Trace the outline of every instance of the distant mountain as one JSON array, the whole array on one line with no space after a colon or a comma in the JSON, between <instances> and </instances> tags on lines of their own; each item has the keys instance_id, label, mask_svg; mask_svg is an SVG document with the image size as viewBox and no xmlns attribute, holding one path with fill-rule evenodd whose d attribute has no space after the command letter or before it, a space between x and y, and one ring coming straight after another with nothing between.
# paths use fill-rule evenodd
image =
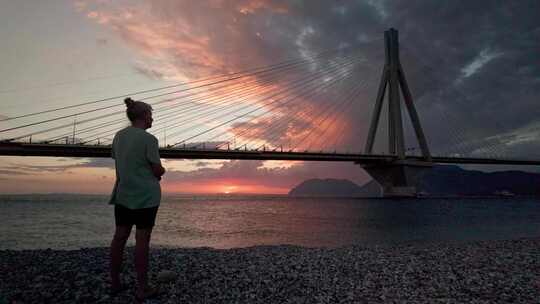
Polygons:
<instances>
[{"instance_id":1,"label":"distant mountain","mask_svg":"<svg viewBox=\"0 0 540 304\"><path fill-rule=\"evenodd\" d=\"M360 186L351 181L344 179L310 179L301 183L289 191L289 196L296 197L357 197L380 196L380 186L374 181L369 182L363 186Z\"/></svg>"},{"instance_id":2,"label":"distant mountain","mask_svg":"<svg viewBox=\"0 0 540 304\"><path fill-rule=\"evenodd\" d=\"M418 185L420 191L429 196L474 196L491 195L503 193L507 194L540 196L540 174L520 171L502 171L489 173L473 170L465 170L457 166L447 165L436 165L423 176ZM378 197L381 193L381 188L377 182L373 180L361 186L348 180L338 179L310 179L299 184L289 192L289 196L298 197Z\"/></svg>"},{"instance_id":3,"label":"distant mountain","mask_svg":"<svg viewBox=\"0 0 540 304\"><path fill-rule=\"evenodd\" d=\"M430 195L491 195L505 191L517 195L540 195L540 174L520 171L501 171L489 173L473 170L465 170L457 166L445 165L437 165L425 174L419 184L419 189Z\"/></svg>"}]
</instances>

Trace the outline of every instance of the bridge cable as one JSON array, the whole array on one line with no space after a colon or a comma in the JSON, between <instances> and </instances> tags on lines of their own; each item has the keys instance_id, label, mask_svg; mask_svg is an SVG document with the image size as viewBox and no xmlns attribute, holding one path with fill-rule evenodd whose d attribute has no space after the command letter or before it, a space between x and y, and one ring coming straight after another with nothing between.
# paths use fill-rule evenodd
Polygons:
<instances>
[{"instance_id":1,"label":"bridge cable","mask_svg":"<svg viewBox=\"0 0 540 304\"><path fill-rule=\"evenodd\" d=\"M217 79L227 77L235 76L235 77L223 80L216 81L208 85L214 84L233 79L238 79L246 76L247 75L255 75L265 71L271 70L288 64L292 64L306 61L308 59L294 59L267 66L262 66L228 74L205 78L183 83L171 85L153 89L144 90L102 99L91 101L69 106L61 107L53 109L42 111L1 119L0 122L38 115L73 108L117 99L141 94L163 90L189 84L193 84ZM343 48L339 48L331 50L322 51L314 56L316 59L316 57L326 53L338 52L350 47ZM103 107L105 109L111 107ZM1 133L5 130L0 130Z\"/></svg>"},{"instance_id":2,"label":"bridge cable","mask_svg":"<svg viewBox=\"0 0 540 304\"><path fill-rule=\"evenodd\" d=\"M287 108L287 113L289 116L296 115L302 108L302 104L296 104ZM267 128L263 134L264 135L269 132L273 132L274 129L283 125L284 124L288 124L293 121L292 117L288 120L283 120L282 122L278 123L273 126ZM235 133L235 137L248 137L252 137L253 130L246 126L243 131L239 133ZM309 97L315 93L323 89L322 87L318 87L307 96L303 97ZM278 116L282 116L282 113L277 113L268 118L268 120L274 119L273 118ZM217 135L228 133L230 132L228 130ZM347 72L343 72L344 76L347 77ZM257 116L252 119L253 120L257 118L263 114ZM249 123L251 120L244 123L246 124ZM324 87L325 91L329 88ZM251 132L245 132L249 130Z\"/></svg>"},{"instance_id":3,"label":"bridge cable","mask_svg":"<svg viewBox=\"0 0 540 304\"><path fill-rule=\"evenodd\" d=\"M370 85L366 82L358 83L356 89L351 90L349 96L345 97L345 102L341 109L335 113L351 113L354 106L354 102L358 96L359 96L363 89ZM324 140L327 132L331 126L336 127L334 126L338 125L337 120L339 116L335 114L331 119L329 123L327 124L328 128L324 130L320 135L316 137L312 137L312 139L309 143L307 149L308 150L310 149L312 144L327 143L326 145L323 145L323 147L334 147L330 144L331 138ZM328 136L334 136L337 134L328 133Z\"/></svg>"},{"instance_id":4,"label":"bridge cable","mask_svg":"<svg viewBox=\"0 0 540 304\"><path fill-rule=\"evenodd\" d=\"M249 120L241 123L244 124L244 127L239 129L241 132L235 133L232 137L227 140L216 146L217 149L228 143L233 139L240 137L251 137L255 130L248 127L252 121L258 120L263 115L267 114L267 111L255 116ZM270 132L275 128L281 125L290 121L285 120L281 122L268 127L263 133L263 136ZM294 105L287 107L287 112L290 116L295 111L292 109L297 109L296 112L298 112L299 104ZM267 121L271 121L277 117L283 116L282 112L277 112L272 115L264 119ZM319 86L313 90L308 93L308 95L303 95L303 99L312 95L323 89L323 87ZM222 132L213 136L206 140L212 140L224 134L230 133L232 130L226 130ZM241 143L246 146L251 144L248 141L247 143ZM295 99L301 96L297 94L294 99ZM280 109L279 105L276 109ZM194 147L200 146L199 144Z\"/></svg>"},{"instance_id":5,"label":"bridge cable","mask_svg":"<svg viewBox=\"0 0 540 304\"><path fill-rule=\"evenodd\" d=\"M279 100L275 100L267 104L266 104L248 112L238 116L223 123L217 125L203 132L197 134L181 141L173 145L174 146L180 143L185 142L191 139L199 136L216 129L217 128L233 121L246 116L247 115L259 110L265 106L267 106L271 104L273 104ZM273 98L281 93L281 92L278 93L273 95L269 97L266 99ZM313 78L308 81L311 81L315 80L318 78ZM297 87L299 86L294 86L290 89ZM228 116L231 113L227 113Z\"/></svg>"},{"instance_id":6,"label":"bridge cable","mask_svg":"<svg viewBox=\"0 0 540 304\"><path fill-rule=\"evenodd\" d=\"M212 107L217 105L221 105L225 104L226 105L237 102L239 100L227 100L226 97L233 95L237 95L234 97L252 96L258 94L258 90L261 90L261 88L268 90L268 88L264 88L261 84L272 84L274 79L268 79L261 83L256 83L256 86L253 86L243 92L244 94L235 94L238 92L242 92L242 90L235 92L231 92L225 95L214 97L214 101L216 100L220 102L203 105L205 106ZM169 114L159 118L170 117L177 117L182 114L187 112L184 110L179 110ZM215 108L210 112L214 113L226 107L227 106L223 106L219 108ZM163 128L157 130L155 129L151 132L157 132L162 130ZM251 93L251 92L255 91L255 94ZM167 122L173 121L172 119ZM277 77L281 77L279 74ZM207 111L206 114L210 114ZM242 99L245 100L247 99Z\"/></svg>"},{"instance_id":7,"label":"bridge cable","mask_svg":"<svg viewBox=\"0 0 540 304\"><path fill-rule=\"evenodd\" d=\"M333 110L329 109L326 111L322 111L321 113L321 117L317 117L317 118L312 125L321 125L321 127L324 123L332 113L340 107L337 107ZM298 148L300 148L305 141L305 140L309 138L312 133L317 129L315 128L311 128L308 133L304 135L300 141L292 148L293 151ZM352 93L356 91L358 88L353 87L351 91L351 92L348 93L347 98L344 99L340 102L345 103ZM304 151L309 149L309 145ZM339 106L339 102L335 104ZM311 138L310 141L308 142L311 142ZM328 125L327 128L329 127Z\"/></svg>"},{"instance_id":8,"label":"bridge cable","mask_svg":"<svg viewBox=\"0 0 540 304\"><path fill-rule=\"evenodd\" d=\"M188 110L216 105L216 103L209 104L208 101L223 100L225 96L229 96L235 94L236 92L232 92L225 95L219 96L214 96L210 99L206 98L206 95L198 98L193 98L181 103L178 102L173 105L163 107L154 110L154 113L161 112L165 113L167 112L176 113L180 112L184 113ZM255 79L247 83L234 84L234 86L240 85L240 87L231 87L237 89L237 92L252 91L259 88L261 83L271 83L272 80L266 79L262 82L260 82ZM125 118L122 117L121 119L117 119L93 126L79 131L77 134L87 133L87 131L92 131L100 128L125 122ZM171 101L186 97L190 97L193 95L201 94L199 93L195 93L168 99L160 101L159 103ZM211 88L211 91L218 90L224 88L231 89L230 85L224 85L216 88ZM70 132L59 136L55 139L47 139L52 141L73 134ZM189 105L186 108L178 110L173 107L179 105ZM164 117L171 117L171 115L165 115L154 118L154 120L159 120ZM196 101L202 101L203 99L207 103L203 104L197 104ZM120 111L113 114L124 114L126 111ZM201 93L210 95L213 93L206 91ZM258 87L251 85L254 82ZM276 76L279 77L279 76L276 71ZM162 111L161 109L166 109Z\"/></svg>"},{"instance_id":9,"label":"bridge cable","mask_svg":"<svg viewBox=\"0 0 540 304\"><path fill-rule=\"evenodd\" d=\"M496 149L496 143L493 144L486 144L483 148L488 150L486 151L492 155L492 156L499 157L502 155L506 157L501 151ZM425 60L415 55L411 53L416 59L423 66L435 74L435 69L425 62ZM470 139L466 136L462 137L467 139L461 139L460 145L465 148L472 145L471 141L476 142L479 140L475 139ZM470 98L456 88L452 88L453 92L455 92L470 103ZM463 113L472 113L475 111L467 111ZM469 154L473 152L469 150L469 152L463 154ZM462 133L469 134L465 131L462 131Z\"/></svg>"},{"instance_id":10,"label":"bridge cable","mask_svg":"<svg viewBox=\"0 0 540 304\"><path fill-rule=\"evenodd\" d=\"M251 91L258 88L251 84L255 82L258 86L257 80L253 80L248 83L240 83L232 85L223 85L219 87L213 87L209 90L172 98L164 99L159 101L154 104L150 103L152 105L159 104L163 102L175 101L187 97L191 97L195 95L206 94L199 97L174 103L173 105L168 105L154 109L153 113L159 113L164 115L156 117L154 120L159 120L164 117L171 117L169 114L180 112L184 113L189 110L215 105L215 103L210 104L207 102L216 100L216 95L209 99L205 97L212 94L211 91L218 90L225 88L229 89L233 88L238 89L232 86L240 85L237 92L246 91L245 88ZM78 131L78 135L104 127L126 122L124 116L119 119L116 118L110 122L110 120ZM59 135L55 138L46 139L46 141L52 141L73 134L69 132L63 135ZM124 110L108 114L103 116L103 118L117 114L125 114ZM232 95L236 92L232 92L218 97L217 100L224 99L223 97ZM179 105L184 106L188 106L179 110L174 107ZM207 103L196 103L199 101L204 101ZM269 83L271 81L264 81ZM101 116L96 119L102 118Z\"/></svg>"},{"instance_id":11,"label":"bridge cable","mask_svg":"<svg viewBox=\"0 0 540 304\"><path fill-rule=\"evenodd\" d=\"M319 115L322 115L323 113L327 113L333 108L340 104L337 102L327 102L326 101L327 105L320 105L318 113L314 118L309 116L307 112L304 111L298 114L301 110L301 108L293 112L290 112L292 117L288 120L285 120L267 129L262 135L266 137L268 133L273 132L273 130L284 125L288 125L295 120L300 118L313 121L317 120ZM346 77L349 78L347 84L342 83L342 87L345 89L346 85L352 88L357 81L353 75L354 71L346 74ZM276 132L276 135L266 139L267 142L271 142L277 140L282 135ZM261 145L254 149L258 150L265 145ZM338 96L343 94L344 90L339 92ZM331 100L338 100L341 98L339 97ZM317 106L312 105L315 109ZM329 89L326 87L325 91ZM329 100L329 98L326 99Z\"/></svg>"},{"instance_id":12,"label":"bridge cable","mask_svg":"<svg viewBox=\"0 0 540 304\"><path fill-rule=\"evenodd\" d=\"M304 110L302 104L299 104L288 107L286 112L289 119L284 119L280 122L266 128L262 133L258 135L256 139L263 140L269 144L273 141L278 139L283 135L279 132L275 132L276 129L281 127L286 126L302 117L303 118L309 118L306 111L304 111L299 115L295 115L300 111ZM331 88L335 85L343 84L342 79L343 79L350 78L348 73L343 73L341 79L337 80L330 84L324 87L319 87L308 95L303 97L303 99L314 99L324 94ZM326 103L319 105L328 108L332 107L335 104L328 102L324 102ZM258 150L266 146L266 144L262 144L257 147L253 150ZM247 136L243 135L244 138L252 137L252 131ZM318 107L311 102L310 107L313 108ZM253 144L249 141L245 144L247 148L247 146ZM314 94L321 90L321 94ZM268 139L269 134L275 134L269 138Z\"/></svg>"},{"instance_id":13,"label":"bridge cable","mask_svg":"<svg viewBox=\"0 0 540 304\"><path fill-rule=\"evenodd\" d=\"M282 95L290 91L302 88L308 86L315 81L321 77L335 71L344 66L349 65L355 62L355 60L349 60L349 61L335 65L325 71L312 73L309 77L305 77L301 79L289 82L285 87L286 88L275 93L270 96L266 96L254 103L243 107L235 111L218 116L213 118L213 120L229 115L238 111L239 110L245 109L251 106L257 105L259 103L272 98L276 98L277 96ZM212 121L210 120L206 121L201 124L203 125ZM175 133L182 133L186 131L185 131Z\"/></svg>"},{"instance_id":14,"label":"bridge cable","mask_svg":"<svg viewBox=\"0 0 540 304\"><path fill-rule=\"evenodd\" d=\"M435 73L437 71L424 61L426 60L415 55L408 47L407 45L404 45L403 50L411 55L420 66L428 69L431 73ZM463 138L463 133L456 132L456 130L450 128L447 130L451 133L448 134L450 138L454 138L455 142L452 147L457 148L465 142ZM450 120L445 114L442 109L439 108L438 104L435 104L435 108L438 109L440 114L445 116L441 117L445 120L447 126L452 125ZM458 153L465 154L461 149ZM416 105L421 104L421 102L417 102ZM419 101L422 101L422 98L420 98ZM434 78L438 78L436 75Z\"/></svg>"},{"instance_id":15,"label":"bridge cable","mask_svg":"<svg viewBox=\"0 0 540 304\"><path fill-rule=\"evenodd\" d=\"M320 135L316 137L312 137L308 143L307 141L307 146L306 150L310 150L311 146L315 143L328 142L330 141L323 141L327 133L331 126L335 126L334 124L339 116L335 114L330 121L330 122L326 124L327 126L320 134ZM361 91L363 85L359 85L358 87L352 90L349 95L345 98L343 103L340 107L336 109L336 113L347 113L346 111L342 111L348 108L353 104L354 99ZM327 116L319 125L323 125L326 120L332 116ZM334 134L329 133L329 137Z\"/></svg>"},{"instance_id":16,"label":"bridge cable","mask_svg":"<svg viewBox=\"0 0 540 304\"><path fill-rule=\"evenodd\" d=\"M450 132L457 133L458 139L458 143L454 146L450 148L461 149L457 152L464 156L471 156L472 151L470 149L474 144L478 140L470 138L464 135L466 131L456 126L456 124L452 124L452 120L448 117L449 113L440 109L438 110L447 123L448 126L454 125L454 127L449 129ZM493 153L492 155L489 157L493 157Z\"/></svg>"},{"instance_id":17,"label":"bridge cable","mask_svg":"<svg viewBox=\"0 0 540 304\"><path fill-rule=\"evenodd\" d=\"M66 118L75 116L92 112L103 109L96 109L82 112L75 114L68 115L35 123L25 125L7 129L1 130L0 129L0 133L12 130L26 127L53 121ZM28 137L33 135L45 133L45 131L36 132L27 134L13 138L9 139L8 141L16 140L21 138ZM83 123L91 121L112 115L111 113L96 117L98 118L94 117L81 122L79 123ZM63 127L67 127L71 126L71 123L62 126L53 128L46 130L47 132L59 129ZM148 97L145 99L156 97L164 95L162 94L154 96ZM124 113L124 111L119 111L112 114L117 114ZM176 93L180 91L176 91L174 92L166 93L168 94ZM163 103L169 100L165 100L157 103ZM123 105L121 104L115 105L116 106ZM110 106L104 108L110 108ZM193 87L189 89L194 89ZM184 91L186 90L181 90Z\"/></svg>"},{"instance_id":18,"label":"bridge cable","mask_svg":"<svg viewBox=\"0 0 540 304\"><path fill-rule=\"evenodd\" d=\"M335 152L339 151L339 147L338 144L342 144L343 139L344 141L345 133L345 128L352 125L347 121L342 121L338 130L338 135L335 139L333 145L335 148ZM345 147L343 147L343 151L346 151Z\"/></svg>"},{"instance_id":19,"label":"bridge cable","mask_svg":"<svg viewBox=\"0 0 540 304\"><path fill-rule=\"evenodd\" d=\"M188 122L191 122L198 118L205 117L201 115L206 115L215 113L220 111L223 107L209 111L211 112L206 112L200 113L194 116L189 117L189 119L188 120L184 120L183 123L184 124ZM176 132L172 135L168 135L171 136L175 136L180 132ZM250 106L252 105L247 105ZM247 107L242 107L245 108Z\"/></svg>"},{"instance_id":20,"label":"bridge cable","mask_svg":"<svg viewBox=\"0 0 540 304\"><path fill-rule=\"evenodd\" d=\"M447 137L446 141L451 145L446 145L447 149L440 153L441 156L450 156L450 154L445 154L454 151L461 155L465 155L466 151L463 150L465 141L462 134L455 129L450 127L452 123L439 106L434 107L437 111L441 121L441 125L447 126ZM453 150L447 150L449 149L455 149Z\"/></svg>"}]
</instances>

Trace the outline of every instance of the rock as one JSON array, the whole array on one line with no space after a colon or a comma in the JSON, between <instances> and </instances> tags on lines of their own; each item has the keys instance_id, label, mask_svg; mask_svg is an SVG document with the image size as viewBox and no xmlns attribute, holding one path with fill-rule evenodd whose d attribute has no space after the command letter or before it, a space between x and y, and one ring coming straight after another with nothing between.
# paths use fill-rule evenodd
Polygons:
<instances>
[{"instance_id":1,"label":"rock","mask_svg":"<svg viewBox=\"0 0 540 304\"><path fill-rule=\"evenodd\" d=\"M100 300L101 302L106 303L110 302L110 296L106 295L103 295L101 299Z\"/></svg>"},{"instance_id":2,"label":"rock","mask_svg":"<svg viewBox=\"0 0 540 304\"><path fill-rule=\"evenodd\" d=\"M35 277L34 280L34 281L39 282L46 281L50 280L48 276L43 275L39 275Z\"/></svg>"},{"instance_id":3,"label":"rock","mask_svg":"<svg viewBox=\"0 0 540 304\"><path fill-rule=\"evenodd\" d=\"M41 297L47 299L54 297L52 296L54 295L50 292L48 291L44 291L42 292L41 293Z\"/></svg>"},{"instance_id":4,"label":"rock","mask_svg":"<svg viewBox=\"0 0 540 304\"><path fill-rule=\"evenodd\" d=\"M157 281L161 283L167 283L175 280L176 278L176 273L172 271L166 270L159 272L157 276Z\"/></svg>"}]
</instances>

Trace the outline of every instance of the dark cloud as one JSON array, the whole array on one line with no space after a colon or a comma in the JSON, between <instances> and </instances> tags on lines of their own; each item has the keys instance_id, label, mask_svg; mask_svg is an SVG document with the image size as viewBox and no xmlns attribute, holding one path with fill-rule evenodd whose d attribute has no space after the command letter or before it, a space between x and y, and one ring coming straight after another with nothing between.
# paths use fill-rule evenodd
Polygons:
<instances>
[{"instance_id":1,"label":"dark cloud","mask_svg":"<svg viewBox=\"0 0 540 304\"><path fill-rule=\"evenodd\" d=\"M137 65L133 67L137 72L151 79L162 79L166 76L163 73L157 70L150 68Z\"/></svg>"},{"instance_id":2,"label":"dark cloud","mask_svg":"<svg viewBox=\"0 0 540 304\"><path fill-rule=\"evenodd\" d=\"M4 170L0 169L0 175L12 176L13 175L24 175L28 174L28 173L17 170Z\"/></svg>"},{"instance_id":3,"label":"dark cloud","mask_svg":"<svg viewBox=\"0 0 540 304\"><path fill-rule=\"evenodd\" d=\"M52 173L63 173L71 169L80 168L105 168L114 169L114 160L107 158L90 158L88 159L84 159L81 163L73 164L44 165L33 165L29 163L24 163L20 162L16 163L7 163L3 164L1 168L3 169L1 174L8 174L8 172L12 172L20 174ZM70 160L69 158L59 158L58 161L63 162Z\"/></svg>"},{"instance_id":4,"label":"dark cloud","mask_svg":"<svg viewBox=\"0 0 540 304\"><path fill-rule=\"evenodd\" d=\"M540 112L537 96L540 92L540 56L536 55L540 47L540 3L535 1L507 2L503 4L493 1L455 1L443 4L431 1L385 1L378 7L369 7L368 2L341 3L343 10L336 10L335 2L315 2L304 5L297 13L301 17L301 24L313 27L313 32L303 45L313 50L361 38L368 42L362 50L373 64L367 69L371 72L360 76L369 83L376 83L382 65L377 56L383 52L382 44L377 39L385 28L394 27L400 31L402 55L402 62L418 108L424 128L435 153L455 153L460 150L464 153L479 155L479 148L486 147L492 150L507 150L508 137L492 138L506 133L523 129L535 123ZM351 129L366 130L370 115L359 115L353 110L348 118ZM370 113L375 94L374 90L364 96L366 101L356 103L357 109L365 108L364 113ZM538 154L523 143L517 143L511 148L521 156ZM347 139L361 147L365 138L365 133ZM408 141L414 145L411 128L409 128ZM540 139L538 132L535 138Z\"/></svg>"},{"instance_id":5,"label":"dark cloud","mask_svg":"<svg viewBox=\"0 0 540 304\"><path fill-rule=\"evenodd\" d=\"M194 165L195 167L200 168L209 167L207 166L223 165L226 161L211 162L209 161L196 161Z\"/></svg>"},{"instance_id":6,"label":"dark cloud","mask_svg":"<svg viewBox=\"0 0 540 304\"><path fill-rule=\"evenodd\" d=\"M430 1L388 1L384 7L394 24L401 32L403 49L402 56L411 87L416 96L424 125L434 149L448 150L449 144L456 145L461 142L494 145L491 139L495 136L523 128L533 124L540 113L536 97L540 91L540 58L537 54L540 44L540 3L536 1L504 2L486 1L454 1L442 4ZM506 144L503 139L498 145L501 150Z\"/></svg>"},{"instance_id":7,"label":"dark cloud","mask_svg":"<svg viewBox=\"0 0 540 304\"><path fill-rule=\"evenodd\" d=\"M351 129L360 130L360 134L350 134L347 140L353 146L362 146L382 65L383 46L381 32L390 27L395 27L400 31L403 63L427 133L434 151L442 153L461 142L473 142L524 127L533 122L540 113L537 98L540 88L540 56L536 56L540 45L539 3L534 1L509 2L479 1L472 2L458 1L442 4L431 1L387 1L376 4L371 1L338 2L330 1L290 2L264 1L269 5L253 10L244 11L244 16L238 14L238 7L253 5L254 1L231 1L230 9L212 13L202 12L208 4L182 4L167 2L152 5L153 12L166 19L176 12L187 11L183 15L201 33L209 36L207 52L221 58L220 62L227 62L221 67L230 70L239 70L257 65L271 64L278 58L296 57L343 45L361 44L357 52L369 60L361 66L362 71L354 75L359 81L368 84L351 111L344 118ZM259 132L259 138L277 142L285 140L288 129L277 120L273 122L272 136ZM332 99L332 95L327 94L306 100L320 110L324 110L324 100ZM218 21L239 31L238 37L232 37L226 29L217 27ZM207 16L205 22L196 22L188 16ZM318 69L326 69L331 61L319 63ZM269 129L262 121L254 129ZM279 6L282 10L271 10L272 5ZM259 33L262 38L255 37L252 33ZM308 73L307 69L295 73ZM306 127L316 128L316 123ZM443 119L447 125L440 126ZM238 50L228 53L223 50ZM320 117L314 113L311 118Z\"/></svg>"},{"instance_id":8,"label":"dark cloud","mask_svg":"<svg viewBox=\"0 0 540 304\"><path fill-rule=\"evenodd\" d=\"M2 169L9 171L15 171L21 174L49 173L59 173L63 172L69 168L69 166L61 165L37 165L18 163L14 163L10 164L3 164Z\"/></svg>"},{"instance_id":9,"label":"dark cloud","mask_svg":"<svg viewBox=\"0 0 540 304\"><path fill-rule=\"evenodd\" d=\"M111 158L88 158L90 159L85 159L82 163L74 165L69 166L66 168L105 168L114 169L114 160Z\"/></svg>"}]
</instances>

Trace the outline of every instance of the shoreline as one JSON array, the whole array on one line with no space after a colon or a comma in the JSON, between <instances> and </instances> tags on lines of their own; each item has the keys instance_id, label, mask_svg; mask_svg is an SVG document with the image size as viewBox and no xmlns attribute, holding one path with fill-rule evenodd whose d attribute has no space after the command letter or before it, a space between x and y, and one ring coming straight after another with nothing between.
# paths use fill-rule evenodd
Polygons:
<instances>
[{"instance_id":1,"label":"shoreline","mask_svg":"<svg viewBox=\"0 0 540 304\"><path fill-rule=\"evenodd\" d=\"M426 303L474 303L517 302L535 303L540 297L540 238L531 239L455 242L407 242L394 245L370 246L353 245L336 248L317 248L286 245L220 249L206 247L192 248L151 248L149 279L156 283L158 273L165 270L177 273L176 281L160 285L161 295L153 303L379 303L393 302ZM35 303L124 303L132 301L135 284L135 275L133 267L133 247L126 248L123 278L128 290L112 298L108 294L108 247L98 247L75 250L0 250L0 302Z\"/></svg>"}]
</instances>

